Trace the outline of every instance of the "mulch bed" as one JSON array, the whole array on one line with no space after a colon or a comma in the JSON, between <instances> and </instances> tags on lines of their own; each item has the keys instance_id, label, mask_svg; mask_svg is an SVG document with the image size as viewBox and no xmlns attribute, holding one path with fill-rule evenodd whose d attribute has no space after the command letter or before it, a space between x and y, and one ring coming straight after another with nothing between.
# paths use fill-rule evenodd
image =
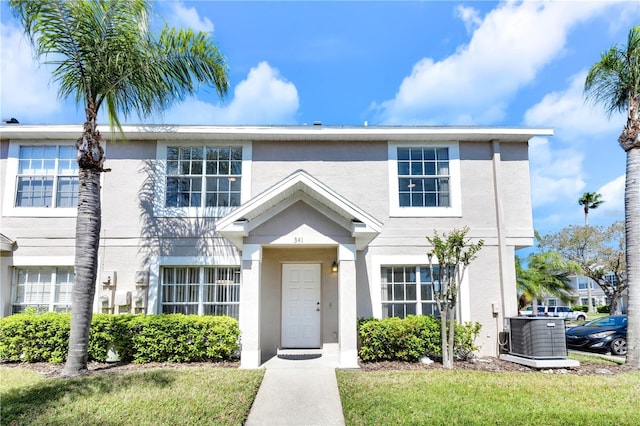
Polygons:
<instances>
[{"instance_id":1,"label":"mulch bed","mask_svg":"<svg viewBox=\"0 0 640 426\"><path fill-rule=\"evenodd\" d=\"M565 368L559 368L539 369L503 360L493 357L479 358L468 361L455 361L453 368L459 370L472 370L492 372L508 372L531 373L539 372L551 374L603 375L618 374L638 370L632 366L624 364L620 365L580 361L579 367ZM426 370L443 369L441 362L434 362L430 364L390 361L388 362L360 363L360 367L364 371L399 370Z\"/></svg>"},{"instance_id":2,"label":"mulch bed","mask_svg":"<svg viewBox=\"0 0 640 426\"><path fill-rule=\"evenodd\" d=\"M624 373L639 370L629 365L616 365L581 361L579 367L571 368L538 369L495 358L494 357L473 359L469 361L454 361L454 369L461 370L474 370L492 372L509 372L530 373L539 372L553 374L602 375L608 375ZM125 372L134 372L161 368L184 369L199 367L224 368L238 368L240 364L238 360L233 362L204 363L153 363L141 364L119 363L92 363L88 364L89 374L103 374ZM414 363L394 361L368 363L360 362L361 371L425 370L432 370L443 369L441 362L425 363ZM47 377L53 378L59 377L64 365L60 364L40 363L0 363L2 367L12 368L19 367L33 370Z\"/></svg>"}]
</instances>

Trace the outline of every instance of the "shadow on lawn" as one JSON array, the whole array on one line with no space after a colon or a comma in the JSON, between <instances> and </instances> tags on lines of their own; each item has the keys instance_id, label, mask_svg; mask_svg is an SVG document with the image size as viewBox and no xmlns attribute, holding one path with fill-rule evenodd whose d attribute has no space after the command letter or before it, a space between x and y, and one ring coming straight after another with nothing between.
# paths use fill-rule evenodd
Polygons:
<instances>
[{"instance_id":1,"label":"shadow on lawn","mask_svg":"<svg viewBox=\"0 0 640 426\"><path fill-rule=\"evenodd\" d=\"M67 379L49 379L25 388L13 388L2 395L2 403L0 409L0 416L3 425L26 424L48 424L51 409L61 410L60 404L61 400L75 401L79 399L89 398L95 395L104 395L114 392L121 392L131 388L147 389L152 388L164 388L170 386L175 380L177 372L162 370L149 371L126 374L103 374ZM88 418L86 412L82 420L82 424L98 424L101 420Z\"/></svg>"}]
</instances>

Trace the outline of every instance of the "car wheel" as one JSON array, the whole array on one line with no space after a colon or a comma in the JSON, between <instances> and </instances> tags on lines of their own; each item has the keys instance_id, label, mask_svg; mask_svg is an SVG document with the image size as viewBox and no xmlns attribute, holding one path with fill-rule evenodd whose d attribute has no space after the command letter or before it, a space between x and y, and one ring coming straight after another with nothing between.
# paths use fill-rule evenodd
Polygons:
<instances>
[{"instance_id":1,"label":"car wheel","mask_svg":"<svg viewBox=\"0 0 640 426\"><path fill-rule=\"evenodd\" d=\"M627 351L627 344L625 339L621 338L617 338L612 341L610 345L611 353L615 355L626 355Z\"/></svg>"},{"instance_id":2,"label":"car wheel","mask_svg":"<svg viewBox=\"0 0 640 426\"><path fill-rule=\"evenodd\" d=\"M577 318L578 321L584 321L586 320L586 316L584 315L578 315Z\"/></svg>"}]
</instances>

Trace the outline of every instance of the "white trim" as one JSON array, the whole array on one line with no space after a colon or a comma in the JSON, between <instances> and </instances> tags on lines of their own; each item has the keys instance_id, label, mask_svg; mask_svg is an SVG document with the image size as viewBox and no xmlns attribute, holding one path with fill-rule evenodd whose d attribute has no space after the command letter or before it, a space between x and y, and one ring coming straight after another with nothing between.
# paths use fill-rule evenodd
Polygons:
<instances>
[{"instance_id":1,"label":"white trim","mask_svg":"<svg viewBox=\"0 0 640 426\"><path fill-rule=\"evenodd\" d=\"M222 126L148 124L150 125L124 125L123 130L129 140L151 140L155 141L174 140L224 140L241 141L246 139L271 141L276 140L293 141L343 140L348 141L386 141L391 140L422 141L456 140L475 141L484 141L496 139L502 142L525 142L535 136L553 136L553 129L547 128L458 126L356 126L350 127L310 126ZM74 125L20 125L0 125L1 136L6 139L53 138L70 138L74 140L82 133L82 126ZM112 135L106 126L102 132L104 140L121 137L117 134Z\"/></svg>"},{"instance_id":2,"label":"white trim","mask_svg":"<svg viewBox=\"0 0 640 426\"><path fill-rule=\"evenodd\" d=\"M241 250L244 237L248 236L251 230L270 218L274 216L297 200L303 200L318 211L341 226L347 227L355 239L358 249L363 249L382 230L382 223L303 170L298 170L256 196L216 222L216 230ZM354 219L360 222L354 224Z\"/></svg>"},{"instance_id":3,"label":"white trim","mask_svg":"<svg viewBox=\"0 0 640 426\"><path fill-rule=\"evenodd\" d=\"M378 255L372 257L371 268L369 272L369 290L371 296L372 312L374 318L382 318L381 281L381 268L383 265L388 266L399 266L403 265L414 266L429 266L428 256L424 255ZM457 318L459 322L471 321L471 305L469 288L468 271L467 269L459 288L459 293ZM433 257L432 262L433 266L438 264L437 258Z\"/></svg>"},{"instance_id":4,"label":"white trim","mask_svg":"<svg viewBox=\"0 0 640 426\"><path fill-rule=\"evenodd\" d=\"M459 143L456 141L444 141L424 142L406 142L390 141L388 144L388 167L390 214L391 217L462 217L461 205L462 201L461 189L460 160ZM451 205L447 207L399 207L398 180L397 157L397 149L400 147L433 147L448 148L449 152L449 173L450 199Z\"/></svg>"},{"instance_id":5,"label":"white trim","mask_svg":"<svg viewBox=\"0 0 640 426\"><path fill-rule=\"evenodd\" d=\"M149 283L148 287L147 314L160 314L160 268L166 266L170 267L179 266L183 267L218 266L241 266L241 258L237 255L216 255L212 256L153 256L149 261Z\"/></svg>"},{"instance_id":6,"label":"white trim","mask_svg":"<svg viewBox=\"0 0 640 426\"><path fill-rule=\"evenodd\" d=\"M13 256L10 260L9 266L17 267L28 266L74 266L75 262L75 256Z\"/></svg>"},{"instance_id":7,"label":"white trim","mask_svg":"<svg viewBox=\"0 0 640 426\"><path fill-rule=\"evenodd\" d=\"M25 140L23 141L11 141L9 144L4 181L6 183L2 211L2 216L21 217L77 217L77 208L43 207L15 207L17 178L19 165L19 151L21 146L37 145L38 146L74 146L74 142L67 140ZM55 192L52 197L56 197Z\"/></svg>"},{"instance_id":8,"label":"white trim","mask_svg":"<svg viewBox=\"0 0 640 426\"><path fill-rule=\"evenodd\" d=\"M227 254L228 255L198 256L159 256L158 258L161 266L236 266L240 265L241 260L240 256Z\"/></svg>"},{"instance_id":9,"label":"white trim","mask_svg":"<svg viewBox=\"0 0 640 426\"><path fill-rule=\"evenodd\" d=\"M252 168L252 146L251 142L246 140L240 141L227 141L214 139L205 141L197 140L176 139L172 140L166 140L158 141L156 145L156 163L154 181L156 182L154 194L154 216L159 217L224 217L238 207L211 208L213 207L165 207L166 185L166 167L167 147L174 145L179 146L204 147L237 146L242 147L241 201L241 205L250 199L251 190Z\"/></svg>"},{"instance_id":10,"label":"white trim","mask_svg":"<svg viewBox=\"0 0 640 426\"><path fill-rule=\"evenodd\" d=\"M29 262L22 261L20 264L14 264L10 265L9 282L9 296L8 313L13 313L13 309L14 305L24 306L37 305L42 305L47 304L47 312L54 312L56 305L63 306L61 302L56 303L56 286L58 283L58 273L60 268L71 269L72 273L74 268L73 259L71 263L53 264L48 264L50 257L47 257L45 263L41 264L29 264ZM16 294L18 287L18 270L32 270L47 269L52 270L51 280L48 282L49 286L49 298L48 302L41 304L24 302L19 304L14 303L16 298ZM56 257L64 262L68 261L68 256L63 257ZM65 305L67 309L72 306L70 301L69 304ZM42 260L43 257L36 257L36 260Z\"/></svg>"}]
</instances>

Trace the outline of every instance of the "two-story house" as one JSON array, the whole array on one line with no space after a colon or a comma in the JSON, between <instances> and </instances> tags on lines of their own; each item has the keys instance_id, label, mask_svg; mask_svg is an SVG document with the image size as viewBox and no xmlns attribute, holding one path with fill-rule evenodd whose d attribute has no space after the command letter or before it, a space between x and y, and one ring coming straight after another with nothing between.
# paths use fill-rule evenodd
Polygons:
<instances>
[{"instance_id":1,"label":"two-story house","mask_svg":"<svg viewBox=\"0 0 640 426\"><path fill-rule=\"evenodd\" d=\"M155 126L125 127L127 142L111 142L106 126L103 133L109 173L103 173L101 241L94 312L173 313L208 315L226 314L240 319L242 367L255 368L282 348L321 348L325 345L338 345L340 367L357 367L357 318L437 314L429 280L428 236L468 226L470 239L486 241L476 260L469 266L460 290L458 321L479 321L483 328L477 341L479 356L496 356L504 318L517 314L514 251L534 243L527 141L535 135L552 135L551 129L470 127L329 127L320 125L284 127ZM57 311L70 309L73 274L77 179L74 144L82 127L13 125L0 126L0 214L0 307L3 317L30 307Z\"/></svg>"}]
</instances>

